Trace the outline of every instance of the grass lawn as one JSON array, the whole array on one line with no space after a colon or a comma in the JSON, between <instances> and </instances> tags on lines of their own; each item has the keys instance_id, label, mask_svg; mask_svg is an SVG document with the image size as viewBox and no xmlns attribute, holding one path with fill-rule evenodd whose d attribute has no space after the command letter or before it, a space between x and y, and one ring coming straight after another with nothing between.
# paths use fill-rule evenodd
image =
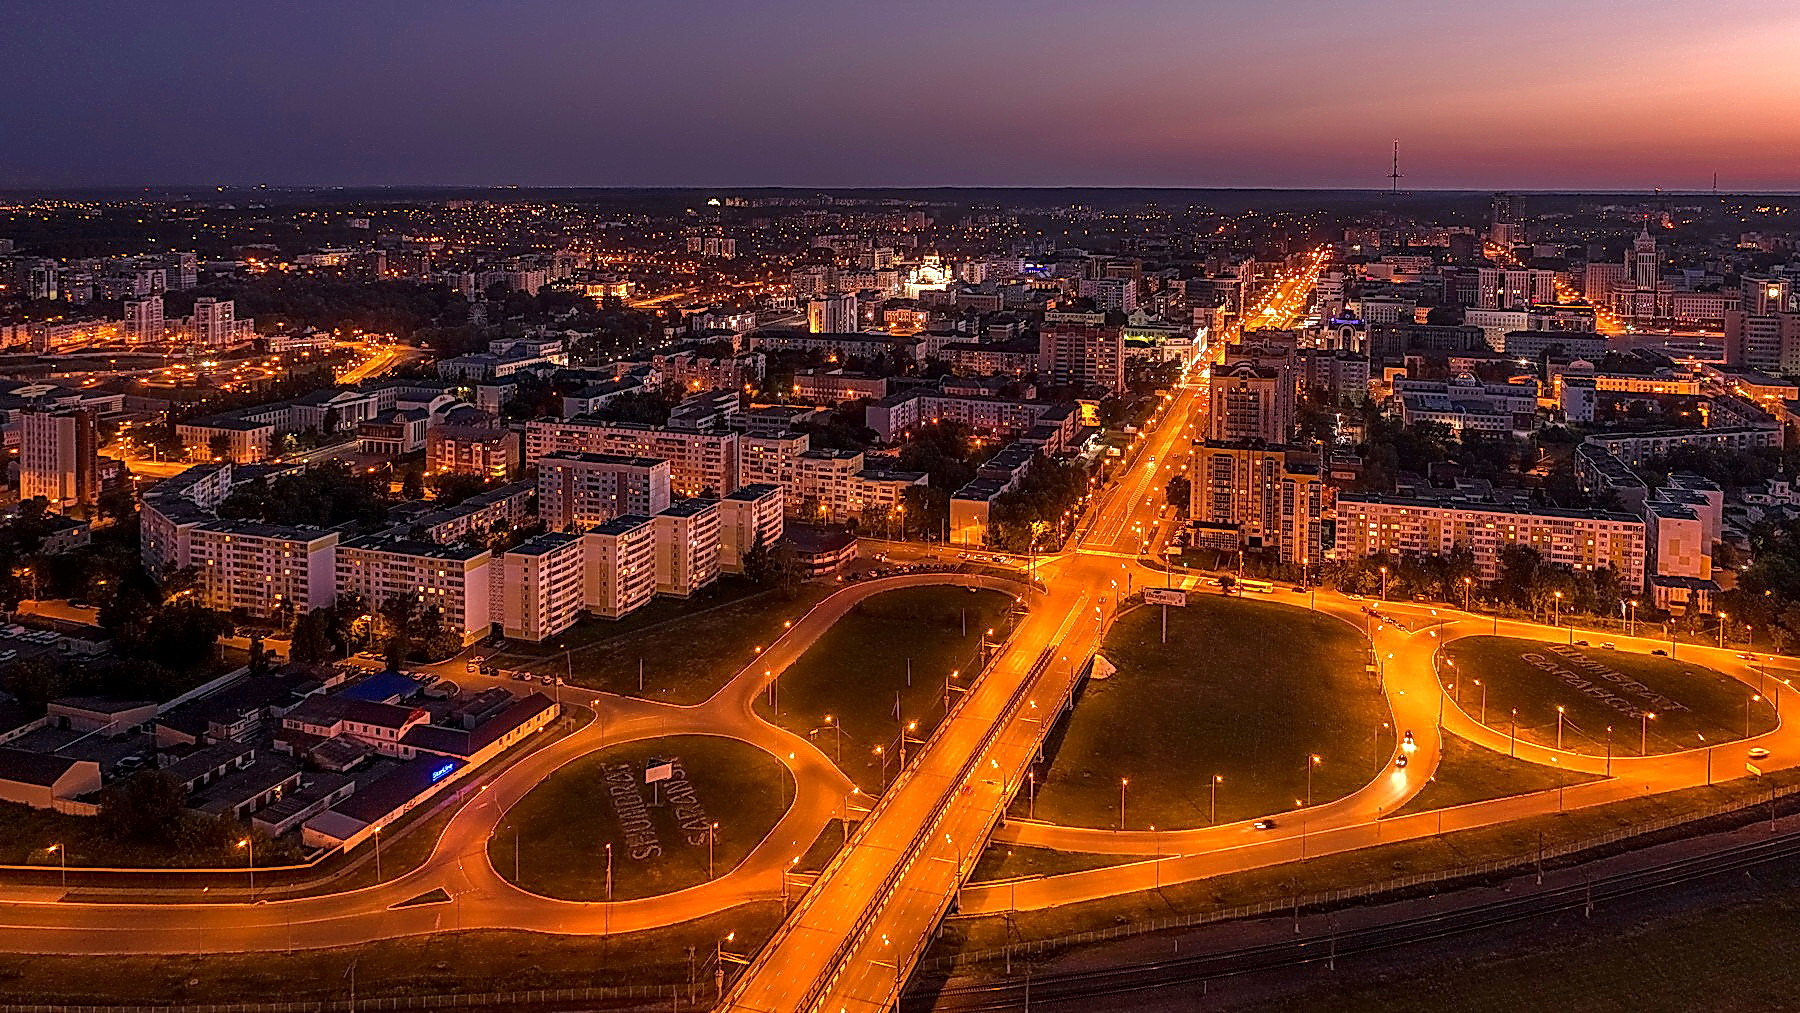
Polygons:
<instances>
[{"instance_id":1,"label":"grass lawn","mask_svg":"<svg viewBox=\"0 0 1800 1013\"><path fill-rule=\"evenodd\" d=\"M784 623L798 618L836 587L820 584L804 584L795 598L760 589L740 578L727 578L688 600L660 598L620 621L586 618L564 634L537 645L514 644L491 662L495 665L557 676L566 674L562 648L573 651L567 667L577 685L677 704L692 704L704 701L782 632ZM645 677L643 692L637 688L640 659Z\"/></svg>"},{"instance_id":2,"label":"grass lawn","mask_svg":"<svg viewBox=\"0 0 1800 1013\"><path fill-rule=\"evenodd\" d=\"M1001 843L989 843L969 880L975 883L1029 876L1054 875L1135 862L1136 857L1059 851L1052 849Z\"/></svg>"},{"instance_id":3,"label":"grass lawn","mask_svg":"<svg viewBox=\"0 0 1800 1013\"><path fill-rule=\"evenodd\" d=\"M716 942L731 932L737 938L726 948L740 954L754 951L773 931L781 916L779 904L764 902L677 926L611 937L547 935L521 932L483 931L445 933L342 948L261 953L153 956L95 956L0 954L0 1001L31 1003L200 1003L346 1000L349 993L348 968L355 963L357 999L555 988L688 983L689 948L696 950L702 996L711 993L711 972L706 963Z\"/></svg>"},{"instance_id":4,"label":"grass lawn","mask_svg":"<svg viewBox=\"0 0 1800 1013\"><path fill-rule=\"evenodd\" d=\"M1760 779L1740 778L1730 782L1515 821L1503 825L1381 845L1163 887L1161 891L1148 891L1039 911L955 921L946 937L948 947L986 949L1022 938L1043 939L1110 926L1200 912L1385 881L1397 877L1507 859L1530 861L1541 840L1547 848L1589 840L1613 831L1697 812L1726 802L1766 800L1771 784L1788 784L1800 779L1800 771L1786 771ZM1752 809L1752 819L1767 810ZM1663 832L1674 837L1682 830Z\"/></svg>"},{"instance_id":5,"label":"grass lawn","mask_svg":"<svg viewBox=\"0 0 1800 1013\"><path fill-rule=\"evenodd\" d=\"M1470 680L1459 688L1465 712L1481 717L1480 692L1471 681L1479 677L1487 689L1487 724L1510 731L1511 710L1518 709L1517 734L1523 739L1550 746L1557 744L1558 706L1564 707L1563 747L1590 754L1606 753L1609 724L1616 755L1636 755L1645 739L1642 711L1655 713L1646 730L1649 753L1676 751L1745 737L1747 716L1751 735L1775 728L1776 716L1768 700L1753 701L1754 690L1727 676L1687 661L1599 648L1569 647L1513 638L1483 636L1456 640L1443 651L1452 665L1440 670L1445 681ZM1588 693L1570 683L1579 680L1591 688ZM1536 666L1527 658L1535 658L1554 671ZM1597 670L1583 666L1585 661L1601 667Z\"/></svg>"},{"instance_id":6,"label":"grass lawn","mask_svg":"<svg viewBox=\"0 0 1800 1013\"><path fill-rule=\"evenodd\" d=\"M1213 777L1218 776L1217 817L1223 823L1290 809L1307 796L1309 757L1320 756L1311 777L1314 802L1334 799L1365 785L1378 772L1395 742L1386 707L1366 669L1366 644L1355 630L1337 620L1292 607L1217 595L1195 595L1189 607L1169 609L1169 643L1161 643L1162 609L1144 606L1123 616L1108 633L1102 654L1120 669L1110 679L1090 681L1036 786L1035 817L1053 822L1094 827L1118 827L1121 778L1129 778L1125 815L1129 828L1192 828L1210 823ZM1015 803L1013 816L1026 816L1031 809L1027 792Z\"/></svg>"},{"instance_id":7,"label":"grass lawn","mask_svg":"<svg viewBox=\"0 0 1800 1013\"><path fill-rule=\"evenodd\" d=\"M710 867L722 876L766 836L788 804L793 782L775 759L746 744L716 736L679 736L618 746L574 761L543 781L509 811L488 846L494 867L524 889L565 900L606 899L606 843L613 844L613 898L622 900L660 895L707 881ZM650 759L677 759L676 780L662 782L655 793L642 781ZM645 819L649 822L627 834L624 824ZM709 826L717 822L716 840L709 840ZM649 807L642 817L633 810Z\"/></svg>"},{"instance_id":8,"label":"grass lawn","mask_svg":"<svg viewBox=\"0 0 1800 1013\"><path fill-rule=\"evenodd\" d=\"M1403 814L1454 806L1600 780L1601 776L1576 773L1565 769L1532 763L1484 748L1452 735L1446 735L1441 762L1433 777L1423 790L1394 814Z\"/></svg>"},{"instance_id":9,"label":"grass lawn","mask_svg":"<svg viewBox=\"0 0 1800 1013\"><path fill-rule=\"evenodd\" d=\"M800 735L809 735L866 793L878 793L884 785L883 758L889 780L896 773L898 724L894 718L896 693L900 694L902 717L919 725L910 735L922 740L942 717L945 680L954 669L972 674L983 633L991 628L1003 637L1012 597L996 591L969 592L955 587L924 587L883 592L860 603L828 631L780 678L776 693L777 711L771 711L767 693L759 697L758 712Z\"/></svg>"}]
</instances>

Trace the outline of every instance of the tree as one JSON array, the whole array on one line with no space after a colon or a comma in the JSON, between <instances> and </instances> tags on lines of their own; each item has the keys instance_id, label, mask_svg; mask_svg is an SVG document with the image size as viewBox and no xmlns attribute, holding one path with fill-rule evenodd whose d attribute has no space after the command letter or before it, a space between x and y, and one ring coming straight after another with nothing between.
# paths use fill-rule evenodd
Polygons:
<instances>
[{"instance_id":1,"label":"tree","mask_svg":"<svg viewBox=\"0 0 1800 1013\"><path fill-rule=\"evenodd\" d=\"M771 586L776 582L778 575L774 554L759 530L751 548L744 556L743 565L746 578L760 586Z\"/></svg>"},{"instance_id":2,"label":"tree","mask_svg":"<svg viewBox=\"0 0 1800 1013\"><path fill-rule=\"evenodd\" d=\"M185 814L185 788L166 772L159 770L143 770L106 788L101 793L100 818L109 835L117 839L164 845L174 844L181 832Z\"/></svg>"},{"instance_id":3,"label":"tree","mask_svg":"<svg viewBox=\"0 0 1800 1013\"><path fill-rule=\"evenodd\" d=\"M402 479L401 494L403 499L411 501L423 500L424 496L424 482L421 474L416 471L408 471Z\"/></svg>"},{"instance_id":4,"label":"tree","mask_svg":"<svg viewBox=\"0 0 1800 1013\"><path fill-rule=\"evenodd\" d=\"M329 631L332 620L329 609L313 609L298 618L294 624L290 649L290 659L297 662L316 663L327 660L335 653Z\"/></svg>"},{"instance_id":5,"label":"tree","mask_svg":"<svg viewBox=\"0 0 1800 1013\"><path fill-rule=\"evenodd\" d=\"M225 433L216 433L209 439L208 443L213 459L224 460L231 458L231 440L229 435Z\"/></svg>"},{"instance_id":6,"label":"tree","mask_svg":"<svg viewBox=\"0 0 1800 1013\"><path fill-rule=\"evenodd\" d=\"M1180 511L1182 516L1187 516L1190 508L1191 490L1191 484L1188 478L1182 474L1176 474L1168 481L1165 491L1167 502L1176 507Z\"/></svg>"}]
</instances>

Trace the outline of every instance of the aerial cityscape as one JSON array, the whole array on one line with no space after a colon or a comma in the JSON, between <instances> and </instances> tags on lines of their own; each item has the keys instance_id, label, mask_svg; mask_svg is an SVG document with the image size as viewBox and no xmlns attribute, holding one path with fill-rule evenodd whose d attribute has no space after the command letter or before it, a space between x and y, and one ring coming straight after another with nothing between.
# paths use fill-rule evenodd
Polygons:
<instances>
[{"instance_id":1,"label":"aerial cityscape","mask_svg":"<svg viewBox=\"0 0 1800 1013\"><path fill-rule=\"evenodd\" d=\"M0 176L0 1011L609 1011L1764 1010L1800 1008L1800 725L1800 371L1800 78L1789 69L1800 15L1742 5L1638 4L1628 22L1510 0L1513 15L1322 4L914 7L393 4L366 10L90 3L9 9ZM1383 97L1333 79L1381 65ZM1509 85L1522 55L1565 76Z\"/></svg>"}]
</instances>

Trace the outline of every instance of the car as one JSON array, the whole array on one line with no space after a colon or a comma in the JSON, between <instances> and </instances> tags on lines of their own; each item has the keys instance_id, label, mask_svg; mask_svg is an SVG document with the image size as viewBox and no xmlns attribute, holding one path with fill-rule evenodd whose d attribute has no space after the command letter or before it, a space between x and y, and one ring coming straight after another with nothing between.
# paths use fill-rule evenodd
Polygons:
<instances>
[{"instance_id":1,"label":"car","mask_svg":"<svg viewBox=\"0 0 1800 1013\"><path fill-rule=\"evenodd\" d=\"M1588 641L1584 640L1573 640L1573 646L1579 646L1584 647L1589 646Z\"/></svg>"},{"instance_id":2,"label":"car","mask_svg":"<svg viewBox=\"0 0 1800 1013\"><path fill-rule=\"evenodd\" d=\"M1748 757L1753 760L1761 760L1766 759L1770 756L1770 752L1767 748L1761 747L1753 747L1748 750Z\"/></svg>"},{"instance_id":3,"label":"car","mask_svg":"<svg viewBox=\"0 0 1800 1013\"><path fill-rule=\"evenodd\" d=\"M1273 818L1264 818L1254 821L1252 825L1255 830L1264 831L1275 828L1277 824Z\"/></svg>"},{"instance_id":4,"label":"car","mask_svg":"<svg viewBox=\"0 0 1800 1013\"><path fill-rule=\"evenodd\" d=\"M1739 659L1752 661L1756 660L1756 655L1750 653L1740 652L1735 656Z\"/></svg>"},{"instance_id":5,"label":"car","mask_svg":"<svg viewBox=\"0 0 1800 1013\"><path fill-rule=\"evenodd\" d=\"M479 666L477 662L471 660L466 662L465 671L469 673L477 673L479 670Z\"/></svg>"},{"instance_id":6,"label":"car","mask_svg":"<svg viewBox=\"0 0 1800 1013\"><path fill-rule=\"evenodd\" d=\"M1609 650L1616 650L1616 645L1612 642L1604 642L1600 645L1602 649Z\"/></svg>"},{"instance_id":7,"label":"car","mask_svg":"<svg viewBox=\"0 0 1800 1013\"><path fill-rule=\"evenodd\" d=\"M1398 768L1405 768L1408 763L1408 756L1404 753L1400 753L1395 759L1395 766Z\"/></svg>"},{"instance_id":8,"label":"car","mask_svg":"<svg viewBox=\"0 0 1800 1013\"><path fill-rule=\"evenodd\" d=\"M1668 653L1661 649L1656 649L1651 652L1653 655L1667 657Z\"/></svg>"},{"instance_id":9,"label":"car","mask_svg":"<svg viewBox=\"0 0 1800 1013\"><path fill-rule=\"evenodd\" d=\"M540 682L545 685L551 685L554 681L552 677L547 675L539 677Z\"/></svg>"}]
</instances>

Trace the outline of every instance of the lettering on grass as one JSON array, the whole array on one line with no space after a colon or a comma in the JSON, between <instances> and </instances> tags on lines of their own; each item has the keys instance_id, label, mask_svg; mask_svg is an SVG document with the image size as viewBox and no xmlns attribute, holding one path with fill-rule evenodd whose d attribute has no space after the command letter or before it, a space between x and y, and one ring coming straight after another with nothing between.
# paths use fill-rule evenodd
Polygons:
<instances>
[{"instance_id":1,"label":"lettering on grass","mask_svg":"<svg viewBox=\"0 0 1800 1013\"><path fill-rule=\"evenodd\" d=\"M1628 717L1640 717L1647 708L1662 712L1685 711L1685 706L1651 690L1642 684L1603 666L1583 667L1584 671L1607 681L1639 698L1635 701L1622 696L1607 687L1586 679L1576 672L1541 654L1530 653L1520 656L1523 660L1556 678L1571 688Z\"/></svg>"},{"instance_id":2,"label":"lettering on grass","mask_svg":"<svg viewBox=\"0 0 1800 1013\"><path fill-rule=\"evenodd\" d=\"M662 856L662 847L649 811L639 787L636 772L631 764L616 763L606 766L605 773L609 797L622 832L625 836L628 853L634 860L643 861Z\"/></svg>"}]
</instances>

